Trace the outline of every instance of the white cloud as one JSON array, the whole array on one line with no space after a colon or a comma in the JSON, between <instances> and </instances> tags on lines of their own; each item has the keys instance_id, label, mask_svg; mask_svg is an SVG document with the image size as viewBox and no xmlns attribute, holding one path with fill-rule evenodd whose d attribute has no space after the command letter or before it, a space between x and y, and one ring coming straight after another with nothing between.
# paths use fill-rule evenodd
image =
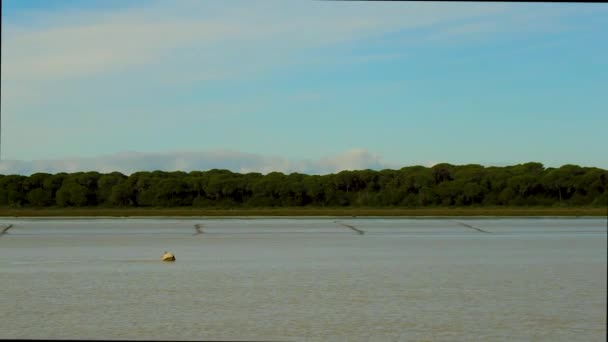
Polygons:
<instances>
[{"instance_id":1,"label":"white cloud","mask_svg":"<svg viewBox=\"0 0 608 342\"><path fill-rule=\"evenodd\" d=\"M267 173L275 171L287 173L297 172L309 174L327 174L347 170L399 168L398 164L386 162L379 156L364 149L353 149L342 154L323 158L316 160L293 160L277 156L271 156L226 150L202 151L181 151L148 153L136 152L124 152L91 158L78 158L47 160L24 161L16 160L5 160L0 162L0 174L17 174L28 175L38 172L56 173L63 172L96 171L104 173L118 171L127 174L139 171L152 171L156 170L171 171L187 171L216 169L226 169L240 173L254 172Z\"/></svg>"},{"instance_id":2,"label":"white cloud","mask_svg":"<svg viewBox=\"0 0 608 342\"><path fill-rule=\"evenodd\" d=\"M90 75L136 65L152 64L161 60L166 52L188 42L196 41L200 44L209 44L222 39L235 30L227 24L208 22L185 22L177 20L173 22L157 22L147 19L137 22L130 18L122 16L115 18L100 20L90 24L50 28L45 30L8 34L4 50L6 67L3 78L7 80L61 80L69 77Z\"/></svg>"},{"instance_id":3,"label":"white cloud","mask_svg":"<svg viewBox=\"0 0 608 342\"><path fill-rule=\"evenodd\" d=\"M97 171L103 173L117 171L127 175L140 171L205 171L213 169L227 169L233 172L243 173L256 172L264 174L277 171L288 174L293 172L322 175L339 172L345 170L360 170L369 169L373 170L394 169L399 169L406 166L421 165L431 167L440 163L449 163L454 165L475 164L481 164L487 167L494 166L502 167L524 163L530 161L490 162L481 163L477 161L460 162L445 160L440 162L432 160L413 162L406 164L386 161L379 155L362 148L355 148L341 154L323 157L318 159L295 160L279 156L265 155L228 150L186 151L144 152L127 151L114 154L95 157L80 157L61 159L24 161L20 160L6 160L0 161L0 174L5 175L13 174L28 175L38 172L44 172L53 174L61 172L78 172ZM559 167L565 163L542 162L547 167Z\"/></svg>"},{"instance_id":4,"label":"white cloud","mask_svg":"<svg viewBox=\"0 0 608 342\"><path fill-rule=\"evenodd\" d=\"M542 22L553 24L555 16L540 15L546 7L539 6L532 11L516 11L518 5L495 3L338 2L310 1L233 1L227 2L172 0L163 2L147 1L121 10L52 12L27 15L27 22L4 21L2 36L2 111L5 134L3 145L10 156L61 156L72 151L74 131L86 136L89 130L105 128L109 125L138 130L137 122L145 115L151 121L170 106L157 97L147 96L161 88L173 91L181 85L187 91L191 83L267 78L269 72L303 64L368 63L408 58L418 52L394 34L390 47L349 53L332 51L332 47L357 43L361 47L391 33L415 30L411 38L418 43L424 34L438 33L435 43L482 32L490 28L515 29L509 18L521 23L523 18L535 18L534 24L521 26L527 29ZM247 100L235 97L224 104L183 105L173 115L183 117L188 113L199 112L217 116L238 113L248 106ZM291 167L305 168L308 163L272 158L264 160L285 170ZM56 161L42 162L14 162L13 167L69 167ZM373 162L375 156L351 152L350 160L367 160ZM332 170L331 162L321 165L310 161L311 169ZM303 98L318 99L319 95L309 91ZM123 144L120 148L142 148L138 146ZM498 17L504 17L501 25L493 24ZM263 84L257 96L264 99ZM189 165L186 160L174 166ZM105 101L115 107L108 110ZM52 138L65 135L71 139ZM96 122L102 118L107 124Z\"/></svg>"},{"instance_id":5,"label":"white cloud","mask_svg":"<svg viewBox=\"0 0 608 342\"><path fill-rule=\"evenodd\" d=\"M290 62L284 57L302 49L321 47L325 45L358 40L400 30L428 26L444 22L494 13L503 9L504 5L444 4L377 4L306 2L257 2L255 6L246 4L213 8L214 16L204 15L208 10L209 2L191 3L179 1L113 12L76 12L35 17L39 25L35 27L6 25L3 41L3 80L36 81L55 80L114 71L141 65L164 66L176 61L174 53L177 49L186 49L178 52L196 55L197 67L208 70L213 75L228 73L235 68L241 69L248 64L261 65ZM221 63L227 54L240 58L232 63Z\"/></svg>"},{"instance_id":6,"label":"white cloud","mask_svg":"<svg viewBox=\"0 0 608 342\"><path fill-rule=\"evenodd\" d=\"M205 1L183 1L145 2L125 9L96 11L77 10L24 14L25 21L4 21L2 36L2 69L1 90L5 153L14 156L34 155L32 150L38 150L38 155L66 155L72 148L57 138L52 149L43 144L52 136L63 136L63 123L70 123L70 131L81 132L95 121L93 113L108 117L107 122L115 122L119 112L141 112L151 117L158 116L164 107L163 98L148 94L187 92L192 84L222 80L252 80L268 77L268 72L320 62L309 58L326 54L327 48L337 44L358 42L387 33L495 13L503 9L503 4L485 5L394 3L381 4L320 2L289 2L275 1L217 3ZM401 58L406 55L398 51L372 51L346 56L337 54L321 63L363 63ZM235 98L222 107L244 108L243 98ZM129 121L135 114L127 114L123 127L134 126ZM26 143L19 137L30 137ZM48 125L49 117L53 117L53 123Z\"/></svg>"},{"instance_id":7,"label":"white cloud","mask_svg":"<svg viewBox=\"0 0 608 342\"><path fill-rule=\"evenodd\" d=\"M540 7L533 11L513 11L518 8L512 4L436 3L398 3L265 1L219 3L185 0L164 2L147 2L126 9L97 11L75 10L64 12L30 14L28 20L23 22L8 21L3 28L2 106L13 114L58 97L76 96L81 92L99 95L104 90L95 88L100 78L115 76L138 87L152 83L168 87L196 82L211 82L224 79L251 79L291 65L327 63L363 63L399 59L417 52L407 51L408 42L391 44L392 50L332 56L326 47L365 41L385 34L423 28L430 31L414 35L418 44L427 36L432 42L455 41L457 37L485 31L534 29L532 25L511 25L528 17L536 19L534 25L551 24L566 11L559 8L542 15L550 8ZM310 51L323 49L323 58Z\"/></svg>"}]
</instances>

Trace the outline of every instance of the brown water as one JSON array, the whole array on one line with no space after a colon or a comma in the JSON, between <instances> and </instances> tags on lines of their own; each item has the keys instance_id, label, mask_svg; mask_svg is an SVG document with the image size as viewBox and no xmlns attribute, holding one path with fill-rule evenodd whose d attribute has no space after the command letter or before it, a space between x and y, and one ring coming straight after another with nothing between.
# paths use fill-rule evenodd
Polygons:
<instances>
[{"instance_id":1,"label":"brown water","mask_svg":"<svg viewBox=\"0 0 608 342\"><path fill-rule=\"evenodd\" d=\"M494 219L451 218L447 219L203 219L2 219L0 225L14 224L0 239L0 311L0 338L40 339L44 338L83 339L353 341L605 341L606 331L607 285L606 281L607 251L606 219ZM165 250L175 253L178 261L169 264L158 261ZM200 223L200 234L193 226Z\"/></svg>"}]
</instances>

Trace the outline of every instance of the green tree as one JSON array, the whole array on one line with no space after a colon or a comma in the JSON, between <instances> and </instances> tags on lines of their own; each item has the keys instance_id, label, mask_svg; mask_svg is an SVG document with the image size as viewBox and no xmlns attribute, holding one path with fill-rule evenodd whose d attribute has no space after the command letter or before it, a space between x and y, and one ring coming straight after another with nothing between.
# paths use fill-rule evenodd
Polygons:
<instances>
[{"instance_id":1,"label":"green tree","mask_svg":"<svg viewBox=\"0 0 608 342\"><path fill-rule=\"evenodd\" d=\"M109 203L114 206L122 207L133 206L135 203L135 197L133 192L131 188L127 182L121 182L112 187L111 195L110 193Z\"/></svg>"},{"instance_id":2,"label":"green tree","mask_svg":"<svg viewBox=\"0 0 608 342\"><path fill-rule=\"evenodd\" d=\"M30 191L27 195L27 200L30 205L36 207L44 207L49 206L53 204L53 200L51 196L50 192L42 188L37 188Z\"/></svg>"},{"instance_id":3,"label":"green tree","mask_svg":"<svg viewBox=\"0 0 608 342\"><path fill-rule=\"evenodd\" d=\"M87 195L88 189L81 185L70 179L68 181L64 182L60 189L56 192L56 201L59 206L65 207L74 206L79 207L87 205Z\"/></svg>"},{"instance_id":4,"label":"green tree","mask_svg":"<svg viewBox=\"0 0 608 342\"><path fill-rule=\"evenodd\" d=\"M26 176L16 175L7 175L0 180L0 204L15 207L19 207L24 205L26 201L25 196L25 191L23 185L24 181L26 180Z\"/></svg>"},{"instance_id":5,"label":"green tree","mask_svg":"<svg viewBox=\"0 0 608 342\"><path fill-rule=\"evenodd\" d=\"M102 204L107 205L111 204L110 199L112 192L112 188L118 184L125 181L128 177L119 172L111 172L113 173L105 174L100 176L97 182L97 198L98 204Z\"/></svg>"}]
</instances>

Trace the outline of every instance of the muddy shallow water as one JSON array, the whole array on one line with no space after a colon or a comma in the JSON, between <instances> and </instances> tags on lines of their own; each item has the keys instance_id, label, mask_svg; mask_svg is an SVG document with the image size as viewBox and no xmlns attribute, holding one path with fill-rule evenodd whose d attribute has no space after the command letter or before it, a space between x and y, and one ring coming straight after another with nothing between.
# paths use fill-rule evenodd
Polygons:
<instances>
[{"instance_id":1,"label":"muddy shallow water","mask_svg":"<svg viewBox=\"0 0 608 342\"><path fill-rule=\"evenodd\" d=\"M506 341L523 340L546 341L604 341L606 334L606 305L607 227L605 218L481 218L452 218L398 219L394 218L220 219L1 219L0 228L13 224L0 239L0 306L5 314L0 321L0 338L196 340L391 341ZM173 252L177 259L173 264L159 261L164 250Z\"/></svg>"}]
</instances>

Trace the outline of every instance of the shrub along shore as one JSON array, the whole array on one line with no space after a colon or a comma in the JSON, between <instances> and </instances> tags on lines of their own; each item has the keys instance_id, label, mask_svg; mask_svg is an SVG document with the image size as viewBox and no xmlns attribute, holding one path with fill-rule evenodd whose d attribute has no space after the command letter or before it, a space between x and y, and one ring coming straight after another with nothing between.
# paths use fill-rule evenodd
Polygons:
<instances>
[{"instance_id":1,"label":"shrub along shore","mask_svg":"<svg viewBox=\"0 0 608 342\"><path fill-rule=\"evenodd\" d=\"M39 208L0 208L0 217L355 217L418 217L463 216L493 216L497 217L526 216L538 217L545 216L574 217L593 216L606 217L608 212L607 208L587 207L570 207L566 208L552 207L504 207L482 208L459 207L451 208L263 208L241 209L204 209L188 207L189 208Z\"/></svg>"},{"instance_id":2,"label":"shrub along shore","mask_svg":"<svg viewBox=\"0 0 608 342\"><path fill-rule=\"evenodd\" d=\"M105 173L93 172L58 173L36 173L29 176L17 175L0 175L0 216L272 216L445 216L462 215L487 216L556 215L560 216L603 215L608 204L608 171L600 168L565 165L558 168L546 168L540 163L531 162L512 166L488 167L474 164L464 165L438 164L432 167L414 166L399 169L343 171L335 174L319 175L271 173L236 173L226 170L218 170L183 172L136 172L127 176L118 172Z\"/></svg>"}]
</instances>

